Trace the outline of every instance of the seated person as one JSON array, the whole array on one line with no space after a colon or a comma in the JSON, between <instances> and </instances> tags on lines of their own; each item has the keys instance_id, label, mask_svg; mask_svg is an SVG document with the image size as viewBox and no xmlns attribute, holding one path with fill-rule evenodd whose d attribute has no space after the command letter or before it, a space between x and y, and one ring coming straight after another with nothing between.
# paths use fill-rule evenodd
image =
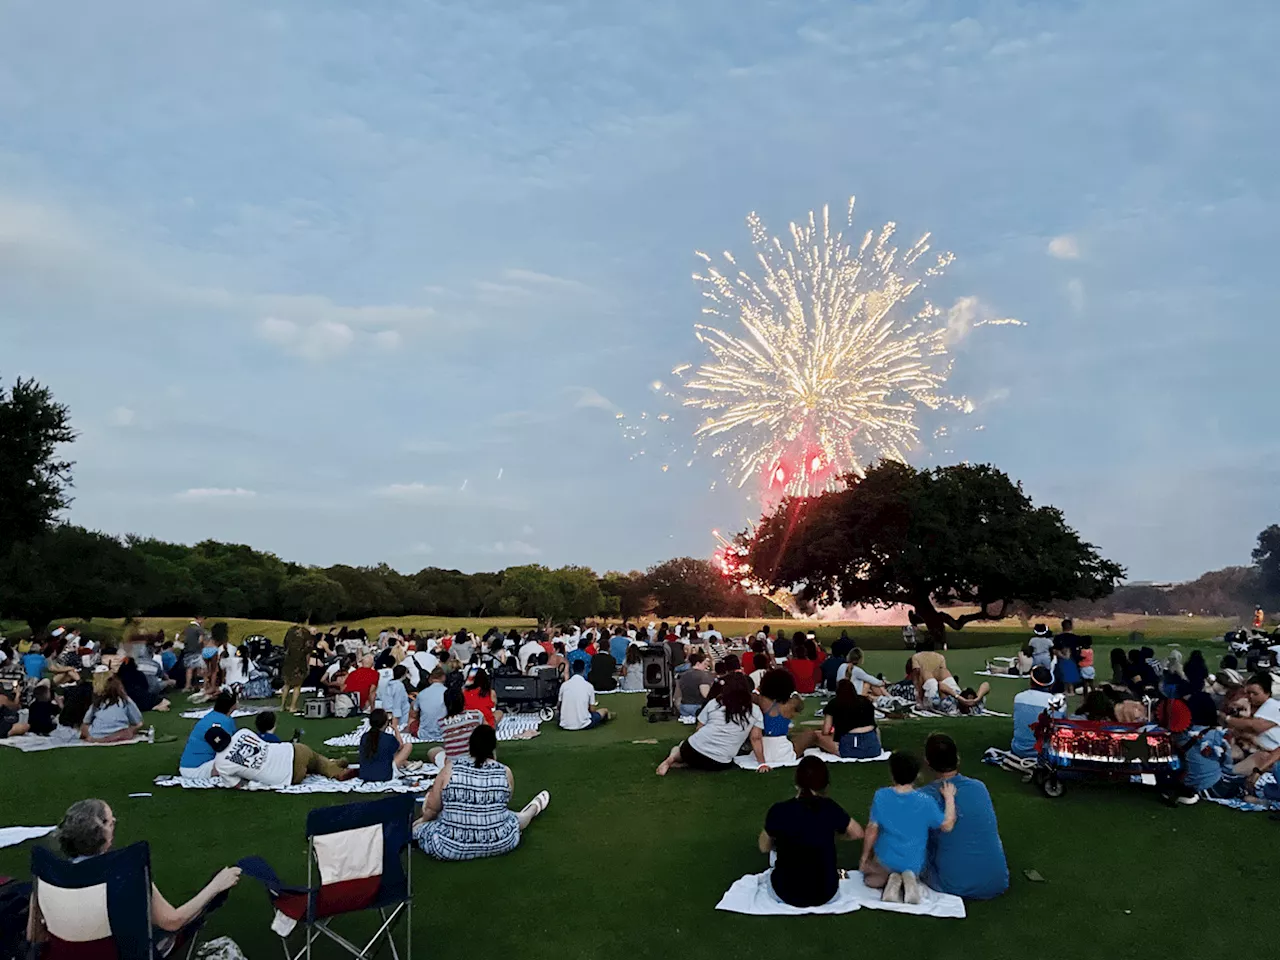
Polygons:
<instances>
[{"instance_id":1,"label":"seated person","mask_svg":"<svg viewBox=\"0 0 1280 960\"><path fill-rule=\"evenodd\" d=\"M864 835L861 825L825 794L830 781L827 765L816 757L803 757L796 769L796 797L773 805L769 810L759 840L760 852L776 854L770 879L774 894L783 902L799 908L825 904L836 895L839 883L835 842L837 838L860 839Z\"/></svg>"},{"instance_id":2,"label":"seated person","mask_svg":"<svg viewBox=\"0 0 1280 960\"><path fill-rule=\"evenodd\" d=\"M789 657L784 666L794 676L797 692L801 694L810 694L815 692L820 675L819 666L813 646L809 641L798 634L793 642Z\"/></svg>"},{"instance_id":3,"label":"seated person","mask_svg":"<svg viewBox=\"0 0 1280 960\"><path fill-rule=\"evenodd\" d=\"M133 659L129 658L121 664L117 673L126 694L135 704L141 712L155 711L166 712L170 709L170 702L165 698L153 692L147 679Z\"/></svg>"},{"instance_id":4,"label":"seated person","mask_svg":"<svg viewBox=\"0 0 1280 960\"><path fill-rule=\"evenodd\" d=\"M1274 757L1280 749L1280 700L1272 699L1272 683L1270 674L1260 672L1250 677L1244 688L1244 693L1252 712L1251 716L1228 716L1225 722L1250 751L1234 768L1235 773L1246 776L1270 770L1275 762Z\"/></svg>"},{"instance_id":5,"label":"seated person","mask_svg":"<svg viewBox=\"0 0 1280 960\"><path fill-rule=\"evenodd\" d=\"M435 859L450 861L468 860L504 854L519 846L522 833L549 804L549 793L543 791L517 813L508 808L515 784L511 770L496 760L496 733L491 726L479 724L471 732L465 755L445 760L442 770L433 782L424 802L421 817L412 825L412 838L422 851Z\"/></svg>"},{"instance_id":6,"label":"seated person","mask_svg":"<svg viewBox=\"0 0 1280 960\"><path fill-rule=\"evenodd\" d=\"M428 674L426 687L419 692L411 707L409 729L412 735L425 739L432 739L439 736L440 730L439 723L446 715L445 700L445 684L446 674L442 667L438 666Z\"/></svg>"},{"instance_id":7,"label":"seated person","mask_svg":"<svg viewBox=\"0 0 1280 960\"><path fill-rule=\"evenodd\" d=\"M212 779L215 754L212 746L206 741L206 734L210 728L217 726L231 733L235 730L235 723L231 716L236 704L235 694L230 691L221 691L216 698L212 709L197 721L188 737L179 761L179 776L192 779Z\"/></svg>"},{"instance_id":8,"label":"seated person","mask_svg":"<svg viewBox=\"0 0 1280 960\"><path fill-rule=\"evenodd\" d=\"M581 645L570 651L566 656L566 660L569 665L570 676L572 676L574 664L581 662L584 666L583 671L585 677L585 672L590 663L591 655L587 650L584 645Z\"/></svg>"},{"instance_id":9,"label":"seated person","mask_svg":"<svg viewBox=\"0 0 1280 960\"><path fill-rule=\"evenodd\" d=\"M819 740L815 731L800 731L793 742L789 735L794 719L803 714L805 700L796 693L793 675L787 669L775 668L764 673L759 684L759 691L755 699L762 713L763 723L761 741L765 763L770 766L791 764Z\"/></svg>"},{"instance_id":10,"label":"seated person","mask_svg":"<svg viewBox=\"0 0 1280 960\"><path fill-rule=\"evenodd\" d=\"M398 727L407 729L410 720L411 704L406 683L408 671L405 666L398 664L391 668L389 677L381 674L377 692L377 704L396 719Z\"/></svg>"},{"instance_id":11,"label":"seated person","mask_svg":"<svg viewBox=\"0 0 1280 960\"><path fill-rule=\"evenodd\" d=\"M890 757L889 765L893 786L878 789L875 793L864 838L860 869L866 886L883 890L882 901L920 904L921 896L918 879L925 868L930 831L950 832L956 823L955 786L946 782L938 788L944 804L940 811L932 795L914 789L914 784L920 769L919 761L909 753L896 752Z\"/></svg>"},{"instance_id":12,"label":"seated person","mask_svg":"<svg viewBox=\"0 0 1280 960\"><path fill-rule=\"evenodd\" d=\"M866 671L862 666L864 654L860 648L854 647L846 655L845 662L838 667L836 681L847 679L852 681L856 693L869 697L877 697L885 695L887 690L882 680Z\"/></svg>"},{"instance_id":13,"label":"seated person","mask_svg":"<svg viewBox=\"0 0 1280 960\"><path fill-rule=\"evenodd\" d=\"M869 699L855 692L853 682L847 679L838 683L835 697L825 705L823 727L816 737L817 745L827 753L846 758L866 759L880 756L882 752L873 705Z\"/></svg>"},{"instance_id":14,"label":"seated person","mask_svg":"<svg viewBox=\"0 0 1280 960\"><path fill-rule=\"evenodd\" d=\"M922 787L919 792L933 798L940 810L946 810L941 788L948 783L954 789L955 825L951 832L931 831L924 880L935 890L969 899L991 899L1005 892L1009 885L1008 867L990 794L982 781L963 776L958 770L958 751L954 740L946 734L936 733L928 737L925 746L925 761L936 776L934 781Z\"/></svg>"},{"instance_id":15,"label":"seated person","mask_svg":"<svg viewBox=\"0 0 1280 960\"><path fill-rule=\"evenodd\" d=\"M596 710L596 690L585 678L586 661L580 659L572 661L573 675L559 689L559 724L562 729L573 731L590 729L600 726L609 719L609 712L602 708Z\"/></svg>"},{"instance_id":16,"label":"seated person","mask_svg":"<svg viewBox=\"0 0 1280 960\"><path fill-rule=\"evenodd\" d=\"M358 775L361 780L386 782L395 778L395 771L406 767L413 745L403 739L394 718L381 708L375 708L370 715L368 732L361 738Z\"/></svg>"},{"instance_id":17,"label":"seated person","mask_svg":"<svg viewBox=\"0 0 1280 960\"><path fill-rule=\"evenodd\" d=\"M37 681L42 679L49 662L45 654L43 645L36 644L21 657L23 668L28 678Z\"/></svg>"},{"instance_id":18,"label":"seated person","mask_svg":"<svg viewBox=\"0 0 1280 960\"><path fill-rule=\"evenodd\" d=\"M734 759L748 739L760 772L767 772L770 768L765 762L762 740L763 718L761 710L753 701L750 679L739 672L727 672L714 698L707 703L698 717L698 728L689 738L676 746L656 770L657 775L664 776L673 768L684 767L707 771L729 770L735 766Z\"/></svg>"},{"instance_id":19,"label":"seated person","mask_svg":"<svg viewBox=\"0 0 1280 960\"><path fill-rule=\"evenodd\" d=\"M184 944L190 931L184 929L203 921L207 912L218 905L213 902L237 884L241 873L239 867L224 867L190 900L178 907L173 907L152 883L150 898L150 917L155 957L167 957L178 952L176 948ZM112 848L116 819L112 810L103 800L87 799L75 803L67 810L54 835L61 854L69 860L78 861L107 853ZM42 942L48 937L40 910L38 880L31 898L26 938L35 943Z\"/></svg>"},{"instance_id":20,"label":"seated person","mask_svg":"<svg viewBox=\"0 0 1280 960\"><path fill-rule=\"evenodd\" d=\"M622 677L620 688L623 692L635 692L644 690L643 671L640 654L640 644L631 644L626 652L625 661L622 665Z\"/></svg>"},{"instance_id":21,"label":"seated person","mask_svg":"<svg viewBox=\"0 0 1280 960\"><path fill-rule=\"evenodd\" d=\"M1038 665L1032 668L1029 689L1020 692L1015 696L1012 710L1014 731L1009 752L1020 758L1027 759L1037 757L1035 728L1043 712L1049 711L1052 717L1060 718L1065 716L1065 704L1061 697L1054 696L1049 691L1053 681L1052 672L1045 666Z\"/></svg>"},{"instance_id":22,"label":"seated person","mask_svg":"<svg viewBox=\"0 0 1280 960\"><path fill-rule=\"evenodd\" d=\"M377 672L373 667L374 657L366 655L362 660L359 667L351 671L345 678L343 684L343 692L358 698L359 708L362 712L367 712L372 709L373 705L374 692L378 686L380 678Z\"/></svg>"},{"instance_id":23,"label":"seated person","mask_svg":"<svg viewBox=\"0 0 1280 960\"><path fill-rule=\"evenodd\" d=\"M1213 701L1208 694L1201 692L1188 697L1187 703L1191 716L1191 725L1186 732L1173 734L1174 745L1184 760L1182 782L1185 792L1176 798L1181 802L1193 802L1200 797L1214 799L1239 799L1247 792L1246 778L1234 772L1231 748L1219 723L1219 716Z\"/></svg>"},{"instance_id":24,"label":"seated person","mask_svg":"<svg viewBox=\"0 0 1280 960\"><path fill-rule=\"evenodd\" d=\"M587 675L588 682L592 685L595 690L603 692L617 690L617 682L615 675L617 668L617 662L607 648L602 648L591 657Z\"/></svg>"},{"instance_id":25,"label":"seated person","mask_svg":"<svg viewBox=\"0 0 1280 960\"><path fill-rule=\"evenodd\" d=\"M484 722L495 729L504 716L503 711L496 709L496 694L492 687L488 673L480 668L463 688L465 709L479 711L484 717Z\"/></svg>"},{"instance_id":26,"label":"seated person","mask_svg":"<svg viewBox=\"0 0 1280 960\"><path fill-rule=\"evenodd\" d=\"M241 789L252 782L267 787L279 787L300 783L309 773L340 780L356 777L356 770L348 768L347 760L332 760L320 755L303 743L269 743L261 739L256 732L242 728L231 733L215 725L206 732L206 740L216 753L212 772L227 787Z\"/></svg>"},{"instance_id":27,"label":"seated person","mask_svg":"<svg viewBox=\"0 0 1280 960\"><path fill-rule=\"evenodd\" d=\"M962 691L947 666L945 657L933 649L932 641L926 637L920 644L921 649L911 657L911 674L915 689L915 701L918 706L945 707L944 700L958 695Z\"/></svg>"},{"instance_id":28,"label":"seated person","mask_svg":"<svg viewBox=\"0 0 1280 960\"><path fill-rule=\"evenodd\" d=\"M275 712L269 710L256 714L254 725L260 738L267 743L279 743L283 742L276 733L277 717Z\"/></svg>"},{"instance_id":29,"label":"seated person","mask_svg":"<svg viewBox=\"0 0 1280 960\"><path fill-rule=\"evenodd\" d=\"M81 727L81 739L93 742L104 743L133 740L142 726L142 713L127 695L118 675L109 675L100 694L96 695Z\"/></svg>"},{"instance_id":30,"label":"seated person","mask_svg":"<svg viewBox=\"0 0 1280 960\"><path fill-rule=\"evenodd\" d=\"M42 736L51 736L58 726L58 721L61 705L52 694L50 684L43 680L35 689L28 713L28 724L30 733Z\"/></svg>"},{"instance_id":31,"label":"seated person","mask_svg":"<svg viewBox=\"0 0 1280 960\"><path fill-rule=\"evenodd\" d=\"M700 651L694 651L689 658L690 668L680 676L676 683L680 696L679 715L696 717L706 703L711 688L715 680L714 674L706 669L707 663L707 656Z\"/></svg>"},{"instance_id":32,"label":"seated person","mask_svg":"<svg viewBox=\"0 0 1280 960\"><path fill-rule=\"evenodd\" d=\"M438 722L442 735L443 747L433 747L428 752L429 761L438 766L446 760L465 756L471 734L477 726L484 724L484 716L479 710L466 710L462 688L445 685L443 700L446 715Z\"/></svg>"},{"instance_id":33,"label":"seated person","mask_svg":"<svg viewBox=\"0 0 1280 960\"><path fill-rule=\"evenodd\" d=\"M345 691L345 682L349 673L356 669L356 659L354 655L347 655L323 668L314 685L318 688L319 692L326 696L334 696Z\"/></svg>"},{"instance_id":34,"label":"seated person","mask_svg":"<svg viewBox=\"0 0 1280 960\"><path fill-rule=\"evenodd\" d=\"M991 687L989 683L984 681L976 689L971 687L963 689L955 699L958 712L964 715L980 715L985 713L985 697L990 691Z\"/></svg>"},{"instance_id":35,"label":"seated person","mask_svg":"<svg viewBox=\"0 0 1280 960\"><path fill-rule=\"evenodd\" d=\"M19 687L0 686L0 739L25 735L30 731L29 723L20 722L19 709L21 692Z\"/></svg>"}]
</instances>

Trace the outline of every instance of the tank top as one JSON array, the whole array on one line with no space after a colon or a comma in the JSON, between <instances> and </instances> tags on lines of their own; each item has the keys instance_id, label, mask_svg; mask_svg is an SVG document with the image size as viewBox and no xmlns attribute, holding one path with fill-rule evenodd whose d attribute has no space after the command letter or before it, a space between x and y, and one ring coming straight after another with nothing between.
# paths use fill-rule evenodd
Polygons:
<instances>
[{"instance_id":1,"label":"tank top","mask_svg":"<svg viewBox=\"0 0 1280 960\"><path fill-rule=\"evenodd\" d=\"M769 711L763 714L763 722L762 735L768 737L788 735L792 720L779 712L774 713L780 709L776 703Z\"/></svg>"}]
</instances>

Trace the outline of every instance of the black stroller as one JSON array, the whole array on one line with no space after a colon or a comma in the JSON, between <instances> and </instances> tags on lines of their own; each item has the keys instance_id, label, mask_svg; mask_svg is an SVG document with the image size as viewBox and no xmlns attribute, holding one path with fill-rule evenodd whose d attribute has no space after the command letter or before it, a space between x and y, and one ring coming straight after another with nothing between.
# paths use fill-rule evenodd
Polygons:
<instances>
[{"instance_id":1,"label":"black stroller","mask_svg":"<svg viewBox=\"0 0 1280 960\"><path fill-rule=\"evenodd\" d=\"M642 670L643 686L646 693L646 702L641 712L646 715L651 723L674 718L675 712L673 697L674 678L670 652L666 644L644 646L640 652L640 663Z\"/></svg>"},{"instance_id":2,"label":"black stroller","mask_svg":"<svg viewBox=\"0 0 1280 960\"><path fill-rule=\"evenodd\" d=\"M558 669L554 667L537 667L531 675L509 674L497 674L492 678L497 700L497 707L507 713L537 712L543 722L554 719L561 682Z\"/></svg>"}]
</instances>

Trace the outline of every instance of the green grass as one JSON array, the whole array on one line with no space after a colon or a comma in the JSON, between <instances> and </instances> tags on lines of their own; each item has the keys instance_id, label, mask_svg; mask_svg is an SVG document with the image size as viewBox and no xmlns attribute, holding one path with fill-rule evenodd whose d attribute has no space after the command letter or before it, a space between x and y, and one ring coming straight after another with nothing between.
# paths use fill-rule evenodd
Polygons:
<instances>
[{"instance_id":1,"label":"green grass","mask_svg":"<svg viewBox=\"0 0 1280 960\"><path fill-rule=\"evenodd\" d=\"M901 917L866 911L840 917L754 918L716 912L713 907L733 879L765 868L754 842L768 806L792 792L789 772L652 775L657 761L689 729L672 723L648 724L640 716L638 697L615 696L601 699L621 718L598 732L566 734L548 725L534 741L500 745L502 759L515 771L517 804L546 787L553 801L515 853L468 864L437 864L415 853L415 956L458 957L476 953L525 958L665 958L676 948L712 958L741 956L748 941L751 956L832 957L877 944L899 944L930 958L1026 958L1030 945L1056 936L1072 958L1134 956L1157 944L1176 944L1180 955L1195 957L1219 954L1224 931L1192 907L1208 894L1231 899L1233 916L1265 916L1270 909L1277 827L1261 814L1244 814L1207 804L1169 810L1140 788L1076 786L1050 802L1010 773L977 764L984 747L1009 742L1011 721L998 718L884 723L881 734L888 748L918 750L933 728L957 737L965 771L989 783L1013 875L1010 893L994 902L971 904L966 922ZM344 799L154 789L152 777L174 771L190 723L173 714L155 716L159 731L180 735L177 743L25 754L0 749L4 824L55 824L71 801L99 795L116 808L119 843L150 840L156 882L171 901L187 898L217 868L254 852L268 857L287 879L305 880L303 821L308 808ZM265 894L246 880L209 924L210 935L229 934L254 958L277 953ZM882 765L833 765L831 795L864 821L873 790L887 777ZM0 851L0 873L26 876L30 844ZM948 662L963 680L993 651L952 650ZM309 744L349 730L353 721L303 722ZM901 651L869 653L870 669L899 677ZM1020 684L996 680L990 704L1006 710ZM1034 885L1022 876L1032 867L1049 881ZM856 861L857 847L843 850L846 864ZM140 790L155 792L152 798L127 799ZM282 717L282 734L291 733L292 721ZM1109 650L1098 648L1100 671ZM1205 652L1214 665L1220 649Z\"/></svg>"}]
</instances>

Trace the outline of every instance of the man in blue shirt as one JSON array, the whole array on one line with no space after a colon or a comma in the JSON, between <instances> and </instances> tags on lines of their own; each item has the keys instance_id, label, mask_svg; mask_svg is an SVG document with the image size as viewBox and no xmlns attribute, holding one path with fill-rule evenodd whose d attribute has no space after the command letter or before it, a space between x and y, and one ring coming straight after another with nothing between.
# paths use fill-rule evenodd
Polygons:
<instances>
[{"instance_id":1,"label":"man in blue shirt","mask_svg":"<svg viewBox=\"0 0 1280 960\"><path fill-rule=\"evenodd\" d=\"M944 806L939 810L932 797L914 788L920 769L919 761L910 754L896 752L890 757L889 768L895 786L879 789L875 793L865 834L860 868L865 886L883 889L882 899L888 902L921 903L921 893L917 880L926 865L927 848L930 831L951 832L956 822L956 809L953 802L955 791L942 784L939 790Z\"/></svg>"},{"instance_id":2,"label":"man in blue shirt","mask_svg":"<svg viewBox=\"0 0 1280 960\"><path fill-rule=\"evenodd\" d=\"M618 665L626 662L626 654L630 644L630 641L624 628L620 626L615 629L609 647L609 652Z\"/></svg>"},{"instance_id":3,"label":"man in blue shirt","mask_svg":"<svg viewBox=\"0 0 1280 960\"><path fill-rule=\"evenodd\" d=\"M1012 715L1014 731L1010 750L1015 756L1026 759L1033 758L1037 755L1035 734L1033 730L1042 713L1048 710L1053 717L1060 718L1065 716L1065 701L1060 697L1052 695L1049 691L1054 679L1048 667L1037 665L1032 670L1030 677L1030 688L1017 694L1014 700Z\"/></svg>"},{"instance_id":4,"label":"man in blue shirt","mask_svg":"<svg viewBox=\"0 0 1280 960\"><path fill-rule=\"evenodd\" d=\"M205 735L211 727L221 727L230 736L236 729L231 714L235 706L235 695L228 691L219 692L211 711L197 721L189 736L179 762L179 773L183 778L206 779L213 777L213 765L216 754L212 746L205 739Z\"/></svg>"},{"instance_id":5,"label":"man in blue shirt","mask_svg":"<svg viewBox=\"0 0 1280 960\"><path fill-rule=\"evenodd\" d=\"M925 880L932 889L970 899L991 899L1005 892L1009 884L1009 872L990 795L984 783L958 773L958 752L954 740L949 735L934 733L926 740L925 760L936 775L936 780L920 789L920 793L932 796L941 810L944 805L941 789L943 784L951 783L955 790L956 824L950 833L931 831Z\"/></svg>"}]
</instances>

